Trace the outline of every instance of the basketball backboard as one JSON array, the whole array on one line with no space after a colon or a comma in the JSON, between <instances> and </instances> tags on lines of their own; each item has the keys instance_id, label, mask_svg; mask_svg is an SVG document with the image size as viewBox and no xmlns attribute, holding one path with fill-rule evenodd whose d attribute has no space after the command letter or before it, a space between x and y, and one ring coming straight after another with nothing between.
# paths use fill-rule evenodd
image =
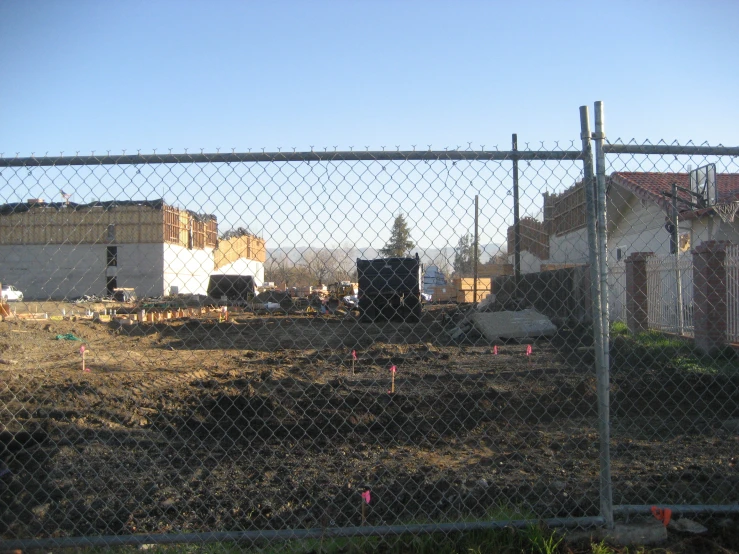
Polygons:
<instances>
[{"instance_id":1,"label":"basketball backboard","mask_svg":"<svg viewBox=\"0 0 739 554\"><path fill-rule=\"evenodd\" d=\"M709 164L689 172L690 180L690 190L699 195L698 198L702 199L702 202L706 207L715 205L719 201L717 191L716 168L715 164Z\"/></svg>"}]
</instances>

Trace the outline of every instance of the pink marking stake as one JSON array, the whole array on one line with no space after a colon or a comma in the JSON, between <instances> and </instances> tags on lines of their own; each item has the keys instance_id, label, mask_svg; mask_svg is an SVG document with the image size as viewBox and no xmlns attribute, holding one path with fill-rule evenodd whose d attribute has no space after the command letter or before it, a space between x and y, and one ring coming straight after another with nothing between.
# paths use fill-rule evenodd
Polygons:
<instances>
[{"instance_id":1,"label":"pink marking stake","mask_svg":"<svg viewBox=\"0 0 739 554\"><path fill-rule=\"evenodd\" d=\"M498 355L498 349L497 345L494 345L493 351L493 355Z\"/></svg>"},{"instance_id":2,"label":"pink marking stake","mask_svg":"<svg viewBox=\"0 0 739 554\"><path fill-rule=\"evenodd\" d=\"M90 372L89 368L86 368L85 361L85 355L86 349L84 345L83 344L80 348L80 353L82 357L82 371L85 372Z\"/></svg>"},{"instance_id":3,"label":"pink marking stake","mask_svg":"<svg viewBox=\"0 0 739 554\"><path fill-rule=\"evenodd\" d=\"M370 504L371 499L371 495L370 490L366 490L361 493L361 497L362 499L361 503L362 525L366 525L366 506Z\"/></svg>"},{"instance_id":4,"label":"pink marking stake","mask_svg":"<svg viewBox=\"0 0 739 554\"><path fill-rule=\"evenodd\" d=\"M394 365L390 367L391 375L391 390L387 392L391 393L389 394L394 394L395 392L395 380L396 366Z\"/></svg>"},{"instance_id":5,"label":"pink marking stake","mask_svg":"<svg viewBox=\"0 0 739 554\"><path fill-rule=\"evenodd\" d=\"M526 355L529 363L531 363L532 347L532 346L530 343L528 346L527 344Z\"/></svg>"},{"instance_id":6,"label":"pink marking stake","mask_svg":"<svg viewBox=\"0 0 739 554\"><path fill-rule=\"evenodd\" d=\"M355 373L355 363L357 359L356 351L354 350L352 350L352 375L356 374Z\"/></svg>"}]
</instances>

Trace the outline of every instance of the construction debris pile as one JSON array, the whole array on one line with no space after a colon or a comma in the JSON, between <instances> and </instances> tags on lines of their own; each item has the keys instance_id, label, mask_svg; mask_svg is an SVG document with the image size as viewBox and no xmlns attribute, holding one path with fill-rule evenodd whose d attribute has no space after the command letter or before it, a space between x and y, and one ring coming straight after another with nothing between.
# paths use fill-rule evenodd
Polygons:
<instances>
[{"instance_id":1,"label":"construction debris pile","mask_svg":"<svg viewBox=\"0 0 739 554\"><path fill-rule=\"evenodd\" d=\"M540 337L553 336L557 331L557 327L549 318L533 309L529 308L515 311L504 310L492 311L495 307L495 295L490 295L476 307L471 307L446 330L452 341L460 341L482 337L488 341L520 339L531 339Z\"/></svg>"}]
</instances>

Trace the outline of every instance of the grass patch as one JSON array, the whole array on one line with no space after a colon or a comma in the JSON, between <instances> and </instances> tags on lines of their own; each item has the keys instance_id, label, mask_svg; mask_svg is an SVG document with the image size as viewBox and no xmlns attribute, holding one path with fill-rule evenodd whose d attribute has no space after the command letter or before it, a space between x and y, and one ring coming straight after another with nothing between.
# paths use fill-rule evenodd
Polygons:
<instances>
[{"instance_id":1,"label":"grass patch","mask_svg":"<svg viewBox=\"0 0 739 554\"><path fill-rule=\"evenodd\" d=\"M657 331L650 331L634 334L629 333L624 324L619 322L611 325L611 355L615 368L630 369L645 367L656 369L669 369L691 373L718 374L736 375L739 371L739 358L733 348L729 347L712 355L703 354L696 349L691 341L669 336Z\"/></svg>"},{"instance_id":2,"label":"grass patch","mask_svg":"<svg viewBox=\"0 0 739 554\"><path fill-rule=\"evenodd\" d=\"M617 321L610 324L610 333L611 337L620 336L625 336L629 334L628 328L625 322Z\"/></svg>"}]
</instances>

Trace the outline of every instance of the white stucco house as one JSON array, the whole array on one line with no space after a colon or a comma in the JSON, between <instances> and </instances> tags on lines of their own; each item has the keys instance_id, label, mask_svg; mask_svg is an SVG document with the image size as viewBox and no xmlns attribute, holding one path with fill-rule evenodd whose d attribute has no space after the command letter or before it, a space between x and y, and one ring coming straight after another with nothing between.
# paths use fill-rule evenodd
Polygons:
<instances>
[{"instance_id":1,"label":"white stucco house","mask_svg":"<svg viewBox=\"0 0 739 554\"><path fill-rule=\"evenodd\" d=\"M611 175L608 182L608 225L609 259L616 261L625 257L632 252L653 252L659 256L671 254L671 235L666 226L670 221L672 210L671 199L661 193L670 191L673 183L685 189L690 189L689 173L616 172ZM679 231L681 251L687 251L706 240L719 240L739 243L739 218L732 223L724 223L712 208L695 209L684 202L689 200L689 194L678 192ZM717 174L718 202L739 201L739 174Z\"/></svg>"},{"instance_id":2,"label":"white stucco house","mask_svg":"<svg viewBox=\"0 0 739 554\"><path fill-rule=\"evenodd\" d=\"M685 189L690 189L690 175L685 173L616 172L609 176L607 183L607 218L609 289L612 319L622 319L625 313L625 284L624 261L633 252L650 252L666 263L674 263L674 248L671 230L672 199L663 192L671 193L673 183ZM521 234L521 272L528 273L589 263L589 254L584 186L578 183L561 193L543 195L544 221L526 221ZM677 201L679 249L687 264L681 278L685 291L684 305L690 305L692 286L685 286L692 278L688 258L691 250L704 241L715 240L739 243L739 216L731 223L724 223L713 208L697 209L687 203L690 194L679 192ZM717 199L719 203L739 200L739 174L717 174L716 179ZM663 283L654 283L655 290L661 288L668 298L675 286L675 276L668 271L662 274ZM509 254L511 250L512 227L509 231Z\"/></svg>"},{"instance_id":3,"label":"white stucco house","mask_svg":"<svg viewBox=\"0 0 739 554\"><path fill-rule=\"evenodd\" d=\"M689 173L615 172L607 180L607 223L609 264L618 262L633 252L652 252L658 256L669 255L671 251L671 234L667 227L672 213L671 200L662 192L670 192L673 183L686 189L690 188ZM527 228L522 230L521 253L521 269L523 273L539 271L541 265L587 264L589 258L584 189L582 183L578 183L560 194L544 194L544 222L527 222ZM684 202L689 195L680 192L678 201L680 248L684 252L705 240L723 240L739 243L739 216L731 223L724 223L712 208L695 209ZM718 202L739 201L739 174L718 174L717 179Z\"/></svg>"}]
</instances>

